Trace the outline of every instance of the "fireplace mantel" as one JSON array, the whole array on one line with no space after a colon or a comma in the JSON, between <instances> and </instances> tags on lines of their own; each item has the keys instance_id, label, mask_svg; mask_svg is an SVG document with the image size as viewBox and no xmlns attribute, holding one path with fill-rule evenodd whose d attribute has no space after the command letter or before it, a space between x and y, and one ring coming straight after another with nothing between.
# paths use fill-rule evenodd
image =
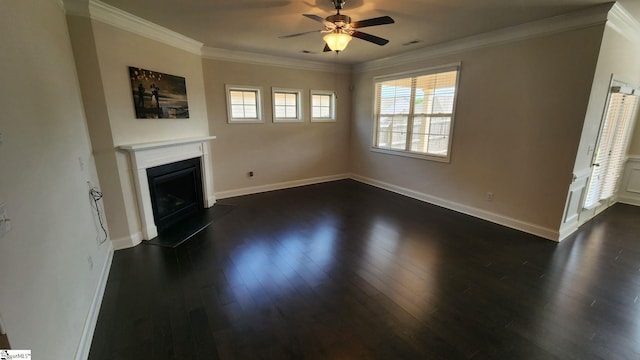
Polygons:
<instances>
[{"instance_id":1,"label":"fireplace mantel","mask_svg":"<svg viewBox=\"0 0 640 360\"><path fill-rule=\"evenodd\" d=\"M215 139L215 136L202 137L182 139L158 142L122 145L118 148L130 153L132 169L136 188L138 208L142 227L142 235L145 240L153 239L158 235L153 216L153 212L146 169L192 158L200 158L202 172L203 198L205 207L210 208L215 202L212 174L208 142Z\"/></svg>"}]
</instances>

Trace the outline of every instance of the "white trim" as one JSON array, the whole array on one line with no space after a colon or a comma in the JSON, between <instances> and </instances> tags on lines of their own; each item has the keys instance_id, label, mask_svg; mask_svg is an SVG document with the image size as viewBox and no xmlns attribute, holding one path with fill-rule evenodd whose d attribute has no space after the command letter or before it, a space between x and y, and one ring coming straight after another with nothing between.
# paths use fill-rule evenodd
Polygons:
<instances>
[{"instance_id":1,"label":"white trim","mask_svg":"<svg viewBox=\"0 0 640 360\"><path fill-rule=\"evenodd\" d=\"M617 198L617 202L629 205L640 206L640 198L633 198L618 196Z\"/></svg>"},{"instance_id":2,"label":"white trim","mask_svg":"<svg viewBox=\"0 0 640 360\"><path fill-rule=\"evenodd\" d=\"M329 90L315 90L311 89L309 97L309 114L311 122L336 122L336 96L335 91ZM330 96L330 117L313 117L313 95L326 96Z\"/></svg>"},{"instance_id":3,"label":"white trim","mask_svg":"<svg viewBox=\"0 0 640 360\"><path fill-rule=\"evenodd\" d=\"M272 121L275 123L299 123L304 122L302 108L302 89L281 88L277 87L272 87ZM276 117L276 102L275 97L276 93L295 94L296 96L296 118L280 118Z\"/></svg>"},{"instance_id":4,"label":"white trim","mask_svg":"<svg viewBox=\"0 0 640 360\"><path fill-rule=\"evenodd\" d=\"M590 176L592 172L592 168L590 167L586 167L588 168L584 168L577 171L574 170L573 174L575 178L574 177L574 181L575 181L584 177L586 177Z\"/></svg>"},{"instance_id":5,"label":"white trim","mask_svg":"<svg viewBox=\"0 0 640 360\"><path fill-rule=\"evenodd\" d=\"M235 63L242 63L255 65L272 66L292 69L328 72L351 73L351 66L344 64L337 64L314 61L293 58L282 56L277 56L258 53L216 48L204 46L201 51L202 57L205 59L234 62Z\"/></svg>"},{"instance_id":6,"label":"white trim","mask_svg":"<svg viewBox=\"0 0 640 360\"><path fill-rule=\"evenodd\" d=\"M620 4L616 2L609 13L607 24L610 28L632 41L640 41L640 22L632 15Z\"/></svg>"},{"instance_id":7,"label":"white trim","mask_svg":"<svg viewBox=\"0 0 640 360\"><path fill-rule=\"evenodd\" d=\"M333 181L346 179L350 178L349 174L336 174L338 175L333 175L297 180L276 183L263 185L230 190L222 191L215 194L217 199L227 198L258 193L284 189L308 185Z\"/></svg>"},{"instance_id":8,"label":"white trim","mask_svg":"<svg viewBox=\"0 0 640 360\"><path fill-rule=\"evenodd\" d=\"M200 56L203 43L136 16L110 5L97 0L89 0L88 7L84 4L77 2L67 0L65 3L67 14L72 15L88 17L92 19L141 36L184 50Z\"/></svg>"},{"instance_id":9,"label":"white trim","mask_svg":"<svg viewBox=\"0 0 640 360\"><path fill-rule=\"evenodd\" d=\"M143 143L132 144L126 145L120 145L119 148L124 150L131 151L148 150L160 148L165 147L169 147L177 145L196 143L213 140L216 139L216 136L202 136L204 137L189 138L173 140L155 142Z\"/></svg>"},{"instance_id":10,"label":"white trim","mask_svg":"<svg viewBox=\"0 0 640 360\"><path fill-rule=\"evenodd\" d=\"M582 10L549 18L505 28L419 49L388 57L360 63L354 66L354 72L364 72L412 63L438 57L455 54L481 48L503 44L582 28L605 23L611 4L607 3Z\"/></svg>"},{"instance_id":11,"label":"white trim","mask_svg":"<svg viewBox=\"0 0 640 360\"><path fill-rule=\"evenodd\" d=\"M579 229L579 227L576 222L575 224L573 223L568 226L561 226L558 237L558 242L561 242L574 233Z\"/></svg>"},{"instance_id":12,"label":"white trim","mask_svg":"<svg viewBox=\"0 0 640 360\"><path fill-rule=\"evenodd\" d=\"M423 193L388 183L355 174L351 174L350 178L354 180L374 186L406 196L432 204L481 219L538 236L550 240L558 242L559 237L559 232L553 229L544 227L502 215L447 200Z\"/></svg>"},{"instance_id":13,"label":"white trim","mask_svg":"<svg viewBox=\"0 0 640 360\"><path fill-rule=\"evenodd\" d=\"M121 146L121 150L128 151L130 155L138 208L138 214L141 222L142 236L145 240L151 240L158 235L157 228L155 224L147 173L148 168L194 158L200 158L202 182L202 196L206 207L211 207L215 202L209 201L213 195L213 178L210 158L209 143L214 137L201 137L192 139L183 139L167 142L158 143Z\"/></svg>"},{"instance_id":14,"label":"white trim","mask_svg":"<svg viewBox=\"0 0 640 360\"><path fill-rule=\"evenodd\" d=\"M141 243L143 239L143 236L141 232L136 232L136 233L116 239L112 239L111 242L115 251L128 248L134 247Z\"/></svg>"},{"instance_id":15,"label":"white trim","mask_svg":"<svg viewBox=\"0 0 640 360\"><path fill-rule=\"evenodd\" d=\"M456 109L461 73L462 62L456 62L427 68L390 74L373 77L373 92L375 98L373 104L374 124L373 135L370 150L391 155L402 156L446 163L450 163L453 140L453 132ZM441 155L427 152L413 151L409 150L413 131L411 127L415 118L415 110L412 102L416 91L415 89L417 78L446 73L455 72L455 84L453 98L453 104L450 117L447 150L446 155ZM407 116L406 140L405 149L395 149L388 147L377 146L379 138L380 122L381 115L379 110L380 104L379 84L390 81L398 80L400 79L410 79L412 84L411 87L411 96L410 107ZM429 114L430 123L434 114ZM447 116L441 114L443 118Z\"/></svg>"},{"instance_id":16,"label":"white trim","mask_svg":"<svg viewBox=\"0 0 640 360\"><path fill-rule=\"evenodd\" d=\"M84 360L88 358L89 353L102 301L104 295L109 274L112 263L114 250L112 243L109 243L109 248L107 251L107 258L102 269L94 295L85 322L80 342L75 357L76 360Z\"/></svg>"},{"instance_id":17,"label":"white trim","mask_svg":"<svg viewBox=\"0 0 640 360\"><path fill-rule=\"evenodd\" d=\"M225 84L225 91L227 110L227 123L232 124L247 124L264 123L263 111L262 92L262 87L258 86L233 85ZM234 118L232 115L232 106L231 102L230 91L256 92L256 112L257 118Z\"/></svg>"},{"instance_id":18,"label":"white trim","mask_svg":"<svg viewBox=\"0 0 640 360\"><path fill-rule=\"evenodd\" d=\"M403 150L399 150L383 148L378 147L371 145L369 151L379 153L396 156L400 156L419 159L423 160L440 162L445 163L450 163L450 159L449 157L433 155L431 154L421 153Z\"/></svg>"},{"instance_id":19,"label":"white trim","mask_svg":"<svg viewBox=\"0 0 640 360\"><path fill-rule=\"evenodd\" d=\"M640 206L640 188L638 185L640 178L640 156L636 155L628 155L626 161L625 166L621 175L620 186L618 190L616 199L618 202L630 205Z\"/></svg>"}]
</instances>

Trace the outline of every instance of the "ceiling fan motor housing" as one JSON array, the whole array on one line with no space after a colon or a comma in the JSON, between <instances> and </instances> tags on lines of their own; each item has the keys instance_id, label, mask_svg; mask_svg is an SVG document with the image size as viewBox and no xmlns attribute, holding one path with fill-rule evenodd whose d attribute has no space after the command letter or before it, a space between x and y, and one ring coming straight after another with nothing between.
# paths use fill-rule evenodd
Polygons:
<instances>
[{"instance_id":1,"label":"ceiling fan motor housing","mask_svg":"<svg viewBox=\"0 0 640 360\"><path fill-rule=\"evenodd\" d=\"M337 28L342 28L347 25L351 23L351 19L349 16L340 14L334 14L336 15L331 15L326 18L326 20L335 24Z\"/></svg>"}]
</instances>

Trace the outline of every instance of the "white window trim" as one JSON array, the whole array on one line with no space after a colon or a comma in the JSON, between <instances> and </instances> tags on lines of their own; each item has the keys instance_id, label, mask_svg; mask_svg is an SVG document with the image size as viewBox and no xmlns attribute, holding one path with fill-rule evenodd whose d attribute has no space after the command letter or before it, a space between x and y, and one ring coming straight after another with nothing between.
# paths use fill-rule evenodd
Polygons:
<instances>
[{"instance_id":1,"label":"white window trim","mask_svg":"<svg viewBox=\"0 0 640 360\"><path fill-rule=\"evenodd\" d=\"M232 124L247 123L264 123L262 112L262 87L251 86L225 85L225 92L227 100L227 109L228 123ZM231 99L229 95L231 90L242 91L256 91L256 104L257 118L236 118L232 117L232 112Z\"/></svg>"},{"instance_id":2,"label":"white window trim","mask_svg":"<svg viewBox=\"0 0 640 360\"><path fill-rule=\"evenodd\" d=\"M439 162L450 163L454 132L454 122L455 118L461 71L462 66L461 62L457 62L434 67L374 77L372 85L374 97L372 113L374 117L372 123L373 127L370 151L374 152L420 159ZM456 89L453 101L453 107L451 116L449 142L446 156L441 156L404 150L381 148L375 146L377 133L376 99L376 84L379 82L414 77L423 76L441 72L451 71L456 69L458 72L456 79Z\"/></svg>"},{"instance_id":3,"label":"white window trim","mask_svg":"<svg viewBox=\"0 0 640 360\"><path fill-rule=\"evenodd\" d=\"M302 90L298 89L282 88L272 87L272 100L273 122L276 123L296 123L303 122L302 111ZM296 118L280 118L276 117L276 106L275 97L276 93L283 93L296 94Z\"/></svg>"},{"instance_id":4,"label":"white window trim","mask_svg":"<svg viewBox=\"0 0 640 360\"><path fill-rule=\"evenodd\" d=\"M309 99L310 103L310 116L311 122L336 122L336 96L334 91L326 90L311 90ZM331 95L330 104L330 117L313 117L313 95Z\"/></svg>"}]
</instances>

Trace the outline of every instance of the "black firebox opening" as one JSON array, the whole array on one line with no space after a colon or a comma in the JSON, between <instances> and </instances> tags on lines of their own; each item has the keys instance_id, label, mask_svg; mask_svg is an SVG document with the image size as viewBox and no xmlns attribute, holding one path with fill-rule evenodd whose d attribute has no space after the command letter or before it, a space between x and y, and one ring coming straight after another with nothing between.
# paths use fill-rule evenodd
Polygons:
<instances>
[{"instance_id":1,"label":"black firebox opening","mask_svg":"<svg viewBox=\"0 0 640 360\"><path fill-rule=\"evenodd\" d=\"M204 205L202 191L202 180L200 162L200 158L194 158L159 166L147 169L148 180L155 223L159 232L161 232L177 222L193 214L204 210Z\"/></svg>"}]
</instances>

